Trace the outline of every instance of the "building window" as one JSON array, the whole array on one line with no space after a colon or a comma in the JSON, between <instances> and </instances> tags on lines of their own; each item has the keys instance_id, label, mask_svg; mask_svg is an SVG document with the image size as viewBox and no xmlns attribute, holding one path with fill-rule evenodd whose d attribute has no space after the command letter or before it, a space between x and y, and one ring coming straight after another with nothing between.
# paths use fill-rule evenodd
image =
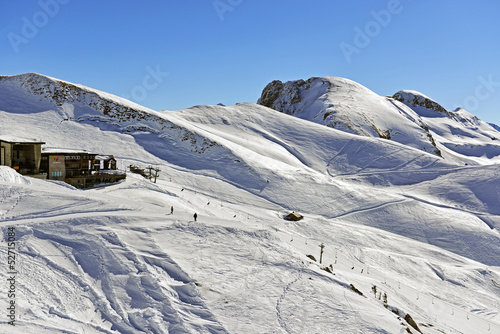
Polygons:
<instances>
[{"instance_id":1,"label":"building window","mask_svg":"<svg viewBox=\"0 0 500 334\"><path fill-rule=\"evenodd\" d=\"M62 171L52 171L52 177L61 177L63 176L62 173L63 175Z\"/></svg>"}]
</instances>

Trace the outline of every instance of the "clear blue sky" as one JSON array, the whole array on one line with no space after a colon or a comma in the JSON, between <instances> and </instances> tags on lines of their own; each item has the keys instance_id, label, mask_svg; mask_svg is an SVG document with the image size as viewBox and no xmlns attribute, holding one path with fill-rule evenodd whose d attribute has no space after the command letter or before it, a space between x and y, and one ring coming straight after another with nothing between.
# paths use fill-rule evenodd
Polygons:
<instances>
[{"instance_id":1,"label":"clear blue sky","mask_svg":"<svg viewBox=\"0 0 500 334\"><path fill-rule=\"evenodd\" d=\"M0 75L35 72L99 89L134 100L138 103L156 110L167 109L174 110L201 104L256 102L266 84L275 79L285 81L318 76L338 76L355 80L381 95L391 95L402 89L417 90L434 99L448 109L463 106L483 120L500 124L500 1L420 0L348 1L324 0L265 0L166 0L136 1L26 0L22 1L1 1L0 6Z\"/></svg>"}]
</instances>

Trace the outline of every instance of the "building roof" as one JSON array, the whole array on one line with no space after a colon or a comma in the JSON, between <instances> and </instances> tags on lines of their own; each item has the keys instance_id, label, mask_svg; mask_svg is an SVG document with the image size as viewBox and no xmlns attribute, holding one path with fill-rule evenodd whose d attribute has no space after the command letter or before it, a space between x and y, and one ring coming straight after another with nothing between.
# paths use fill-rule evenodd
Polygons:
<instances>
[{"instance_id":1,"label":"building roof","mask_svg":"<svg viewBox=\"0 0 500 334\"><path fill-rule=\"evenodd\" d=\"M1 136L0 137L0 142L4 142L12 144L44 144L46 143L35 139L29 139L25 138L17 137L7 135L3 135Z\"/></svg>"},{"instance_id":2,"label":"building roof","mask_svg":"<svg viewBox=\"0 0 500 334\"><path fill-rule=\"evenodd\" d=\"M302 215L294 211L295 212L290 213L284 217L288 220L293 220L297 221L302 219L303 217Z\"/></svg>"},{"instance_id":3,"label":"building roof","mask_svg":"<svg viewBox=\"0 0 500 334\"><path fill-rule=\"evenodd\" d=\"M114 159L114 157L113 156L103 155L97 155L95 158L95 159L100 160L106 161Z\"/></svg>"},{"instance_id":4,"label":"building roof","mask_svg":"<svg viewBox=\"0 0 500 334\"><path fill-rule=\"evenodd\" d=\"M82 154L91 155L96 153L92 153L85 150L79 149L56 148L51 148L42 148L42 154Z\"/></svg>"}]
</instances>

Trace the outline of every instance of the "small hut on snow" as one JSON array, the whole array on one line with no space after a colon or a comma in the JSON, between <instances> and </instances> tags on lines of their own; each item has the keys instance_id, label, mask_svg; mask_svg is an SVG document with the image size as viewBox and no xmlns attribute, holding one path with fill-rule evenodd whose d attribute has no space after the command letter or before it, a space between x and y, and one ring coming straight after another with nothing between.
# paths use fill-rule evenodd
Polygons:
<instances>
[{"instance_id":1,"label":"small hut on snow","mask_svg":"<svg viewBox=\"0 0 500 334\"><path fill-rule=\"evenodd\" d=\"M302 215L294 211L285 216L285 219L289 221L299 221L304 218L303 217Z\"/></svg>"}]
</instances>

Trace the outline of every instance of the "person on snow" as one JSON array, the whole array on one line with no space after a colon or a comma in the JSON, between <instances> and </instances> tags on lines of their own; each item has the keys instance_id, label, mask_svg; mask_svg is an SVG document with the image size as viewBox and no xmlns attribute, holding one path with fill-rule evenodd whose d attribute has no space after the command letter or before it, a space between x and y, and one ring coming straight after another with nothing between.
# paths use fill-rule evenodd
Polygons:
<instances>
[{"instance_id":1,"label":"person on snow","mask_svg":"<svg viewBox=\"0 0 500 334\"><path fill-rule=\"evenodd\" d=\"M174 207L172 206L171 206L171 213L172 215L174 211Z\"/></svg>"},{"instance_id":2,"label":"person on snow","mask_svg":"<svg viewBox=\"0 0 500 334\"><path fill-rule=\"evenodd\" d=\"M194 220L196 223L197 219L197 213L194 213L193 218L194 216Z\"/></svg>"}]
</instances>

